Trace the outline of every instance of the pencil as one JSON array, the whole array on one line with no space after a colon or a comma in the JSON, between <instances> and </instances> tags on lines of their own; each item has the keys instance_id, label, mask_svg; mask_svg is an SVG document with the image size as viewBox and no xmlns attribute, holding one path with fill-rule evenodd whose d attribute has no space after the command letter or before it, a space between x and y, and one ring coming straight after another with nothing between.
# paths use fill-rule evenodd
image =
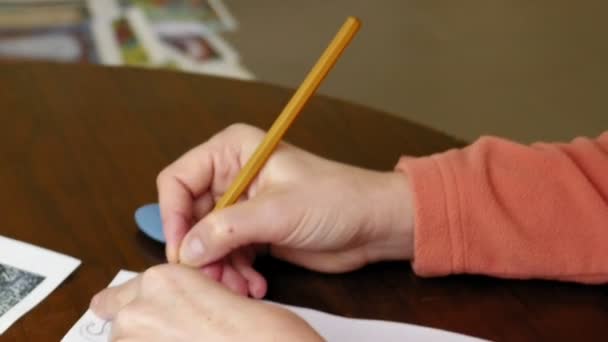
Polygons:
<instances>
[{"instance_id":1,"label":"pencil","mask_svg":"<svg viewBox=\"0 0 608 342\"><path fill-rule=\"evenodd\" d=\"M273 124L258 147L245 165L241 170L229 188L217 202L214 210L218 210L234 204L248 187L264 165L289 128L302 110L305 105L318 88L321 83L335 64L360 27L360 21L354 17L348 17L336 35L302 83Z\"/></svg>"}]
</instances>

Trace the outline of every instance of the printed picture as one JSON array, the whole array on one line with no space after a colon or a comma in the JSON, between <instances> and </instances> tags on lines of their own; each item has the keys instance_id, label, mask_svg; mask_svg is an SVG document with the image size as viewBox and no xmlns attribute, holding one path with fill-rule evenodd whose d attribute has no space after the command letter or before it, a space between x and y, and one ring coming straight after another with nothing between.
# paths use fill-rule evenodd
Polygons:
<instances>
[{"instance_id":1,"label":"printed picture","mask_svg":"<svg viewBox=\"0 0 608 342\"><path fill-rule=\"evenodd\" d=\"M34 273L25 271L5 264L0 264L0 318L13 307L20 302L38 286L46 277Z\"/></svg>"},{"instance_id":2,"label":"printed picture","mask_svg":"<svg viewBox=\"0 0 608 342\"><path fill-rule=\"evenodd\" d=\"M207 62L211 60L218 60L223 57L214 49L206 38L202 35L192 33L188 33L181 35L176 35L164 34L160 33L160 38L179 52L197 62Z\"/></svg>"},{"instance_id":3,"label":"printed picture","mask_svg":"<svg viewBox=\"0 0 608 342\"><path fill-rule=\"evenodd\" d=\"M139 41L129 22L125 16L112 21L112 27L115 39L118 43L122 59L126 65L145 65L150 63L148 55L145 49Z\"/></svg>"},{"instance_id":4,"label":"printed picture","mask_svg":"<svg viewBox=\"0 0 608 342\"><path fill-rule=\"evenodd\" d=\"M152 22L175 21L194 21L199 22L215 30L223 31L228 30L234 30L236 27L236 22L227 9L221 0L165 0L161 1L155 0L119 0L120 6L124 8L134 5L138 6L144 11L146 15Z\"/></svg>"}]
</instances>

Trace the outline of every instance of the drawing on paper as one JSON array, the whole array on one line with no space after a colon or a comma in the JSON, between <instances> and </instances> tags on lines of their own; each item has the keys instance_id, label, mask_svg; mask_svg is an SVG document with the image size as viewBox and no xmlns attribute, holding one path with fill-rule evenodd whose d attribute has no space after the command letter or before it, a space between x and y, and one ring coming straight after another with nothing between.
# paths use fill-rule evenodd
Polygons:
<instances>
[{"instance_id":1,"label":"drawing on paper","mask_svg":"<svg viewBox=\"0 0 608 342\"><path fill-rule=\"evenodd\" d=\"M110 321L96 322L92 321L81 325L79 332L82 337L91 342L106 341L109 335L110 331Z\"/></svg>"},{"instance_id":2,"label":"drawing on paper","mask_svg":"<svg viewBox=\"0 0 608 342\"><path fill-rule=\"evenodd\" d=\"M0 263L0 318L13 307L19 303L41 283L46 278L38 274L22 270L15 267Z\"/></svg>"}]
</instances>

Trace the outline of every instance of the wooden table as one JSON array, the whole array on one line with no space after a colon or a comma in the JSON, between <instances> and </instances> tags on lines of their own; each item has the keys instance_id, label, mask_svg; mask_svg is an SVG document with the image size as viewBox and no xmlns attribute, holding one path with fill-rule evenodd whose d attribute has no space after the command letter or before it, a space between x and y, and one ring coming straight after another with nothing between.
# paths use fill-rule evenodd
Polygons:
<instances>
[{"instance_id":1,"label":"wooden table","mask_svg":"<svg viewBox=\"0 0 608 342\"><path fill-rule=\"evenodd\" d=\"M52 249L82 259L82 265L50 296L7 331L0 339L23 341L58 341L85 311L92 295L106 285L120 268L138 271L164 261L163 248L137 232L133 217L134 210L142 204L156 201L155 177L160 170L188 149L204 141L217 131L234 122L243 122L267 128L291 95L292 91L268 85L167 72L68 65L13 63L0 65L0 196L2 218L0 234ZM517 341L602 339L608 330L608 295L606 286L588 286L542 281L511 281L469 276L423 279L414 275L407 263L381 263L345 275L324 275L311 272L266 258L257 264L270 281L268 300L309 307L347 316L392 320L435 327L495 340ZM463 145L459 141L427 128L363 107L320 96L311 101L286 139L325 157L376 169L392 169L400 154L423 155Z\"/></svg>"}]
</instances>

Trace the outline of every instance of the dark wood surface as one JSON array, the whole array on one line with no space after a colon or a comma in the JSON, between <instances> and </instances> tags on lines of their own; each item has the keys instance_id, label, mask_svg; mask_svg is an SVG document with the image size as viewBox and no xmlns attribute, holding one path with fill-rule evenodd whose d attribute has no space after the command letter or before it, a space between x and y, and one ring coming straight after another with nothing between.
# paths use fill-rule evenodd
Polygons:
<instances>
[{"instance_id":1,"label":"dark wood surface","mask_svg":"<svg viewBox=\"0 0 608 342\"><path fill-rule=\"evenodd\" d=\"M156 200L155 177L162 168L188 150L231 123L244 122L267 129L291 95L291 91L273 86L167 72L49 64L10 63L0 65L0 198L2 218L0 234L64 253L82 259L82 265L53 293L0 337L1 341L58 341L85 311L92 295L106 285L120 268L139 271L164 261L162 247L138 233L133 218L135 208ZM501 280L475 276L457 276L424 280L415 276L407 263L380 263L345 275L326 275L314 273L270 259L258 261L258 266L270 280L268 299L322 310L346 316L392 320L435 327L500 341L575 340L602 340L608 331L608 294L606 286L587 286L557 282ZM461 142L433 130L363 107L319 96L312 100L287 136L287 140L318 154L341 161L376 169L391 169L401 154L423 155L461 146Z\"/></svg>"}]
</instances>

